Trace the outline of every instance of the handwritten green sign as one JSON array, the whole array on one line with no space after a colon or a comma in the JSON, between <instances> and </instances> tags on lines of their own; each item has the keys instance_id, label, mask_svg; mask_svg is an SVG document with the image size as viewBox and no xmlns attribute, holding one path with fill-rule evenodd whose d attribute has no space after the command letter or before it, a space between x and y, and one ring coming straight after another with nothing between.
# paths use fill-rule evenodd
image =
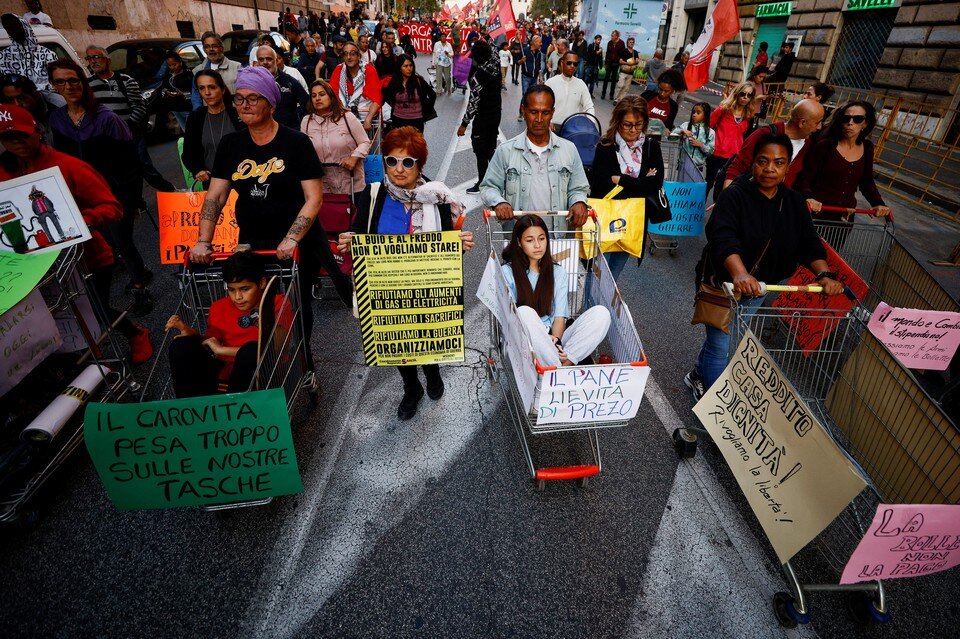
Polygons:
<instances>
[{"instance_id":1,"label":"handwritten green sign","mask_svg":"<svg viewBox=\"0 0 960 639\"><path fill-rule=\"evenodd\" d=\"M270 390L133 404L90 403L85 411L84 434L90 455L111 499L120 510L167 508L247 501L302 492L303 488L297 465L283 389Z\"/></svg>"},{"instance_id":2,"label":"handwritten green sign","mask_svg":"<svg viewBox=\"0 0 960 639\"><path fill-rule=\"evenodd\" d=\"M51 251L37 254L33 253L23 254L4 252L0 252L0 315L4 314L11 308L19 303L37 284L44 276L58 256L60 251Z\"/></svg>"},{"instance_id":3,"label":"handwritten green sign","mask_svg":"<svg viewBox=\"0 0 960 639\"><path fill-rule=\"evenodd\" d=\"M773 2L757 5L756 17L761 18L785 17L792 14L792 1L784 2Z\"/></svg>"},{"instance_id":4,"label":"handwritten green sign","mask_svg":"<svg viewBox=\"0 0 960 639\"><path fill-rule=\"evenodd\" d=\"M901 6L902 0L847 0L843 10L846 11L880 9L887 9L896 8Z\"/></svg>"}]
</instances>

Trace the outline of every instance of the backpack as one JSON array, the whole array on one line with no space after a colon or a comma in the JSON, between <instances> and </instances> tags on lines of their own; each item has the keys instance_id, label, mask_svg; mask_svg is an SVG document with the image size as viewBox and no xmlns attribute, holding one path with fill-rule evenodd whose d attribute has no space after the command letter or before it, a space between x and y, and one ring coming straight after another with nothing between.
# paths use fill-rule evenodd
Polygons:
<instances>
[{"instance_id":1,"label":"backpack","mask_svg":"<svg viewBox=\"0 0 960 639\"><path fill-rule=\"evenodd\" d=\"M732 163L737 156L737 154L735 154L726 160L716 175L712 186L713 192L713 199L715 203L724 187L725 176ZM770 134L777 134L778 132L775 124L769 124L765 126Z\"/></svg>"}]
</instances>

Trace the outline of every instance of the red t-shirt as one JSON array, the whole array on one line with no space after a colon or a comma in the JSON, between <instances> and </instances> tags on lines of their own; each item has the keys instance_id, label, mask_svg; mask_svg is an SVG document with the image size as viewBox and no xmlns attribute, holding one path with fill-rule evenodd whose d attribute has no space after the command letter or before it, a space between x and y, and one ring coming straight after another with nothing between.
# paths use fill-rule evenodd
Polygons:
<instances>
[{"instance_id":1,"label":"red t-shirt","mask_svg":"<svg viewBox=\"0 0 960 639\"><path fill-rule=\"evenodd\" d=\"M239 321L244 316L249 315L249 312L240 311L227 296L216 301L211 305L208 316L208 328L203 337L204 340L213 337L217 338L224 347L240 347L250 342L256 342L259 337L259 328L256 323L245 328L241 327ZM217 357L224 365L220 372L220 379L225 380L229 378L234 361L233 357ZM277 295L274 300L275 312L279 316L283 303L283 296Z\"/></svg>"}]
</instances>

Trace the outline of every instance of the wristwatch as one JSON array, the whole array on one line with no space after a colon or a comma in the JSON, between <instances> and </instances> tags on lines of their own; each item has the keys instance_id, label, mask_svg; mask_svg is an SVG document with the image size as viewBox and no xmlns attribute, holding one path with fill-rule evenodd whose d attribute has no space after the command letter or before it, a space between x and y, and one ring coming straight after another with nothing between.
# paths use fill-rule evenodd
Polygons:
<instances>
[{"instance_id":1,"label":"wristwatch","mask_svg":"<svg viewBox=\"0 0 960 639\"><path fill-rule=\"evenodd\" d=\"M837 281L838 279L837 274L831 271L823 271L815 275L815 279L819 281L821 279L825 277Z\"/></svg>"}]
</instances>

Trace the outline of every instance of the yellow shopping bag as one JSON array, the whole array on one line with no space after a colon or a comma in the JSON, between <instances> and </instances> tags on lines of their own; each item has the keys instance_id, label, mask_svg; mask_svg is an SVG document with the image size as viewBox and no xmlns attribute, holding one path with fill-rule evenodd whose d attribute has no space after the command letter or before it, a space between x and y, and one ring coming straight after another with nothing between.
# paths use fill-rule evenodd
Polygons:
<instances>
[{"instance_id":1,"label":"yellow shopping bag","mask_svg":"<svg viewBox=\"0 0 960 639\"><path fill-rule=\"evenodd\" d=\"M605 253L612 252L625 252L635 257L642 257L645 240L646 227L644 198L632 198L620 200L612 200L623 188L617 185L602 199L587 199L587 205L595 211L599 225L600 250ZM581 243L581 257L588 259L595 256L596 250L585 234ZM591 232L595 227L593 220L589 219L582 229Z\"/></svg>"}]
</instances>

